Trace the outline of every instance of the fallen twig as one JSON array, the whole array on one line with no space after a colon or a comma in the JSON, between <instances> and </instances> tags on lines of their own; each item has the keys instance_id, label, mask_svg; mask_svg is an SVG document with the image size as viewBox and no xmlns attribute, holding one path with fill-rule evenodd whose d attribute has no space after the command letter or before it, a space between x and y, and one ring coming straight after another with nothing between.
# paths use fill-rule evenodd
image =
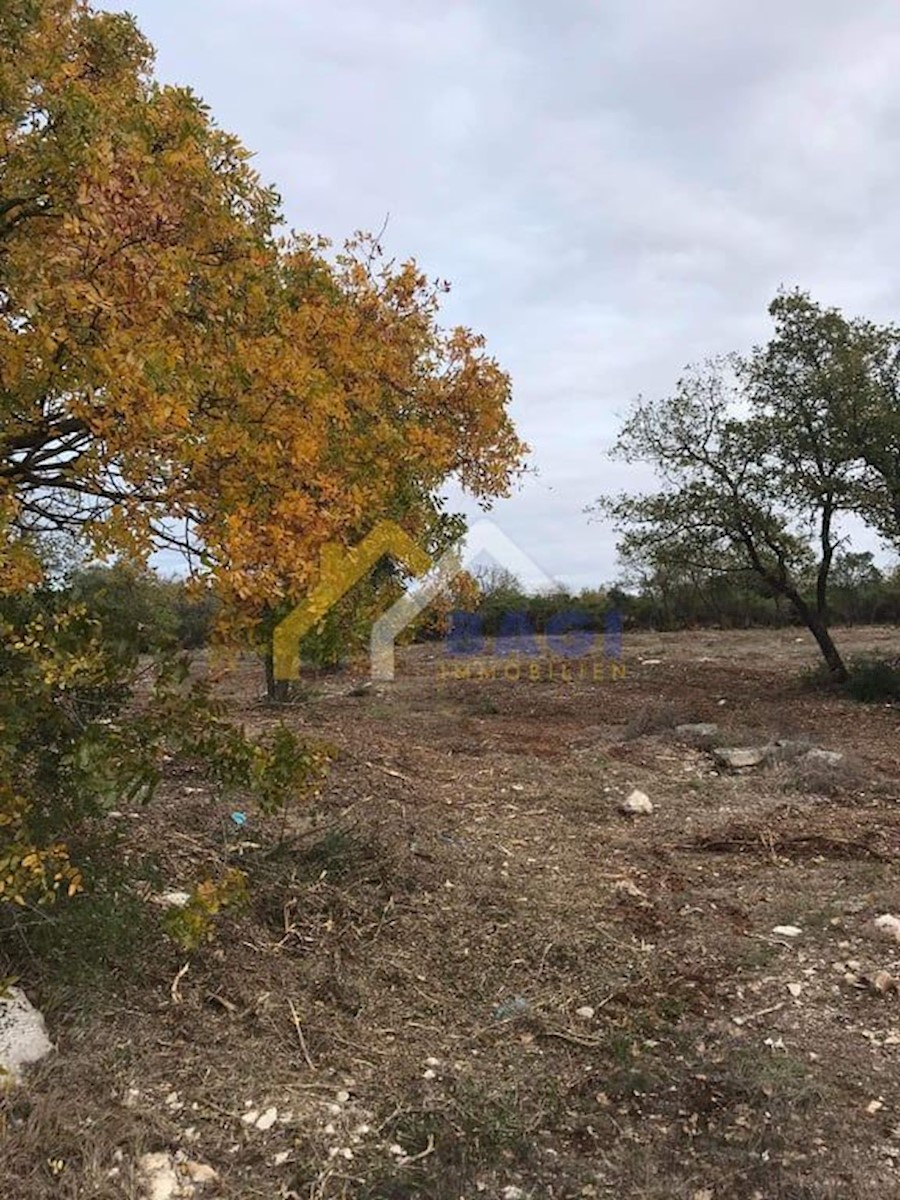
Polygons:
<instances>
[{"instance_id":1,"label":"fallen twig","mask_svg":"<svg viewBox=\"0 0 900 1200\"><path fill-rule=\"evenodd\" d=\"M293 1021L304 1058L311 1070L315 1070L314 1064L311 1058L305 1038L296 1008L290 997L288 997L287 1002Z\"/></svg>"},{"instance_id":2,"label":"fallen twig","mask_svg":"<svg viewBox=\"0 0 900 1200\"><path fill-rule=\"evenodd\" d=\"M587 1048L594 1048L605 1044L604 1039L583 1037L562 1029L544 1028L538 1031L538 1036L553 1037L577 1045Z\"/></svg>"},{"instance_id":3,"label":"fallen twig","mask_svg":"<svg viewBox=\"0 0 900 1200\"><path fill-rule=\"evenodd\" d=\"M172 983L170 991L173 1003L178 1004L182 1003L182 997L179 988L180 982L188 972L190 964L187 961L178 971Z\"/></svg>"},{"instance_id":4,"label":"fallen twig","mask_svg":"<svg viewBox=\"0 0 900 1200\"><path fill-rule=\"evenodd\" d=\"M376 763L366 762L365 765L370 768L378 770L387 775L393 778L397 778L408 783L416 782L410 777L400 772L390 768L382 766Z\"/></svg>"},{"instance_id":5,"label":"fallen twig","mask_svg":"<svg viewBox=\"0 0 900 1200\"><path fill-rule=\"evenodd\" d=\"M238 1006L226 998L216 993L210 993L206 996L208 1001L220 1005L227 1013L234 1014L238 1012Z\"/></svg>"},{"instance_id":6,"label":"fallen twig","mask_svg":"<svg viewBox=\"0 0 900 1200\"><path fill-rule=\"evenodd\" d=\"M757 1011L744 1016L734 1016L731 1018L733 1023L739 1026L742 1026L761 1017L772 1014L779 1011L785 1007L786 1002L781 1002L771 1006Z\"/></svg>"},{"instance_id":7,"label":"fallen twig","mask_svg":"<svg viewBox=\"0 0 900 1200\"><path fill-rule=\"evenodd\" d=\"M400 1161L400 1165L404 1167L421 1160L433 1153L435 1148L435 1139L433 1134L429 1134L426 1148L422 1151L415 1155L403 1157Z\"/></svg>"},{"instance_id":8,"label":"fallen twig","mask_svg":"<svg viewBox=\"0 0 900 1200\"><path fill-rule=\"evenodd\" d=\"M787 855L793 850L798 851L802 849L817 851L824 856L830 852L834 857L866 857L885 862L894 862L896 856L882 852L865 843L818 834L798 835L791 837L779 838L761 835L754 837L699 838L692 842L675 844L674 849L685 851L704 851L714 853L734 853L762 851Z\"/></svg>"}]
</instances>

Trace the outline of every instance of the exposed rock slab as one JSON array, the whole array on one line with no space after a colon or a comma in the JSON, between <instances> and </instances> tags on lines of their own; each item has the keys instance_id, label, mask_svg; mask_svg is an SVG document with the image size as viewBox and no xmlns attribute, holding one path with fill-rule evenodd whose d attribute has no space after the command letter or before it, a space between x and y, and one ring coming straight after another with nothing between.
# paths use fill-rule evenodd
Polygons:
<instances>
[{"instance_id":1,"label":"exposed rock slab","mask_svg":"<svg viewBox=\"0 0 900 1200\"><path fill-rule=\"evenodd\" d=\"M716 736L718 732L718 725L714 723L694 723L692 724L684 724L676 726L676 733L680 736L687 737L708 738Z\"/></svg>"},{"instance_id":2,"label":"exposed rock slab","mask_svg":"<svg viewBox=\"0 0 900 1200\"><path fill-rule=\"evenodd\" d=\"M713 751L713 757L717 764L730 770L743 770L753 768L762 765L766 760L767 756L765 748L746 747L742 748L718 748Z\"/></svg>"}]
</instances>

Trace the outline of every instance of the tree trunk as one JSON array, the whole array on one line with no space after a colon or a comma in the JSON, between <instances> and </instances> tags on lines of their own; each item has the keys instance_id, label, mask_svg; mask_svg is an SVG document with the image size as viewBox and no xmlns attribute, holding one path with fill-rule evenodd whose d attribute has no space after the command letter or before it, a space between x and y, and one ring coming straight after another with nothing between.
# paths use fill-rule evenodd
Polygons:
<instances>
[{"instance_id":1,"label":"tree trunk","mask_svg":"<svg viewBox=\"0 0 900 1200\"><path fill-rule=\"evenodd\" d=\"M786 596L815 639L818 645L833 680L843 684L848 678L848 672L840 653L832 638L826 623L820 614L809 607L799 594L789 590Z\"/></svg>"},{"instance_id":2,"label":"tree trunk","mask_svg":"<svg viewBox=\"0 0 900 1200\"><path fill-rule=\"evenodd\" d=\"M264 657L266 692L268 701L274 703L285 703L288 698L288 681L276 679L274 673L274 657L272 647L267 647Z\"/></svg>"},{"instance_id":3,"label":"tree trunk","mask_svg":"<svg viewBox=\"0 0 900 1200\"><path fill-rule=\"evenodd\" d=\"M828 629L823 622L815 618L809 627L818 644L832 677L836 682L843 683L848 680L848 671Z\"/></svg>"}]
</instances>

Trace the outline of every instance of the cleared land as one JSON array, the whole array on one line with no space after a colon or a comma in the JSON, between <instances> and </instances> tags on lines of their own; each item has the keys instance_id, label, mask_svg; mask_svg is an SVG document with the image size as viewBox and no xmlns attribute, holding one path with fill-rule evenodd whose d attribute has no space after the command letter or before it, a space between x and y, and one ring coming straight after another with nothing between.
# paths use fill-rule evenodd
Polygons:
<instances>
[{"instance_id":1,"label":"cleared land","mask_svg":"<svg viewBox=\"0 0 900 1200\"><path fill-rule=\"evenodd\" d=\"M252 728L284 720L335 747L333 769L316 805L281 822L254 817L239 832L228 818L234 804L212 795L184 764L173 763L161 794L148 809L121 822L131 862L113 899L59 925L40 917L0 954L0 975L15 972L44 1012L58 1048L1 1107L0 1192L11 1199L140 1196L134 1164L145 1151L171 1151L213 1166L220 1180L196 1195L227 1198L645 1197L696 1200L869 1200L900 1195L900 1000L888 977L900 976L900 945L874 929L876 915L900 912L897 710L811 692L800 676L815 661L810 642L795 632L704 633L625 636L625 680L444 679L439 647L403 651L399 679L388 690L351 694L362 673L344 672L311 685L308 700L277 713L259 701L260 670L248 662L222 683L232 709ZM251 904L219 922L217 941L188 957L165 940L148 890L185 887L235 864L251 876ZM840 764L811 766L790 750L781 761L737 775L718 770L710 745L759 745L781 737L844 752ZM895 629L856 629L839 636L845 650L900 651ZM652 798L653 815L629 819L617 807L633 787ZM679 722L716 722L720 733L705 743L675 734ZM269 1129L245 1118L277 1109Z\"/></svg>"}]
</instances>

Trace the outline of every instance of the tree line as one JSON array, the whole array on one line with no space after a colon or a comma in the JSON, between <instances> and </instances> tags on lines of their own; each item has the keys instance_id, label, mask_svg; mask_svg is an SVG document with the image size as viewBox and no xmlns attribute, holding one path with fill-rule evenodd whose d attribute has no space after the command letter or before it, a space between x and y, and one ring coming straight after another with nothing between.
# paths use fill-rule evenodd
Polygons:
<instances>
[{"instance_id":1,"label":"tree line","mask_svg":"<svg viewBox=\"0 0 900 1200\"><path fill-rule=\"evenodd\" d=\"M583 629L602 634L611 610L621 615L624 630L671 631L705 628L731 629L804 627L794 608L768 589L752 572L724 574L688 568L646 571L635 568L616 583L592 588L530 591L512 574L503 570L479 571L466 598L467 610L478 615L480 632L495 638L514 615L524 627L542 635L564 614L577 613ZM110 638L118 638L145 655L164 648L194 651L215 645L219 603L214 592L180 576L165 576L147 566L137 567L122 562L110 565L95 563L79 565L31 596L35 605L82 603ZM828 613L833 626L900 624L900 566L882 570L875 564L873 552L839 551L829 575ZM342 610L305 638L300 650L304 664L315 669L336 666L367 650L370 615L377 613L384 582L364 582L365 603L358 595L351 598L352 623ZM448 604L425 616L411 634L414 641L429 641L447 636L452 617ZM812 591L816 581L808 577L801 585Z\"/></svg>"}]
</instances>

